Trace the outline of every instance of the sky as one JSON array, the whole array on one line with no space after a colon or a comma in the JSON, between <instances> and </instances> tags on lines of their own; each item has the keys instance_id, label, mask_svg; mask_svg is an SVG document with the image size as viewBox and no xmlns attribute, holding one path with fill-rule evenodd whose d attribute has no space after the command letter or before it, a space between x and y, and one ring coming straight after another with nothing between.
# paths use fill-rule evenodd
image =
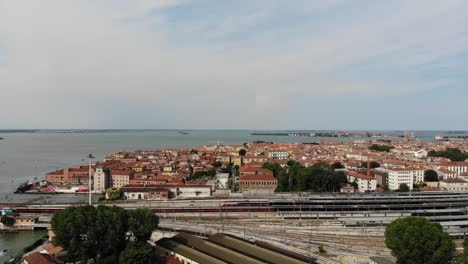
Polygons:
<instances>
[{"instance_id":1,"label":"sky","mask_svg":"<svg viewBox=\"0 0 468 264\"><path fill-rule=\"evenodd\" d=\"M57 128L206 129L327 129L468 130L468 0L415 0L411 1L337 0L318 1L306 0L90 0L0 0L0 129Z\"/></svg>"}]
</instances>

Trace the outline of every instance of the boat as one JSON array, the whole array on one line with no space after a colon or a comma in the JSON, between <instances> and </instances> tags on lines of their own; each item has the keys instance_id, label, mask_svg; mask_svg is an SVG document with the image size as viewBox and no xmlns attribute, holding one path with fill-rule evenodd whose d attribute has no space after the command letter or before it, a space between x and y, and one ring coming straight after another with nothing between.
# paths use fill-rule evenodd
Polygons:
<instances>
[{"instance_id":1,"label":"boat","mask_svg":"<svg viewBox=\"0 0 468 264\"><path fill-rule=\"evenodd\" d=\"M33 184L29 181L25 182L21 184L20 184L15 192L16 193L23 193L29 190L33 187Z\"/></svg>"},{"instance_id":2,"label":"boat","mask_svg":"<svg viewBox=\"0 0 468 264\"><path fill-rule=\"evenodd\" d=\"M180 131L177 133L184 135L190 134L187 132Z\"/></svg>"}]
</instances>

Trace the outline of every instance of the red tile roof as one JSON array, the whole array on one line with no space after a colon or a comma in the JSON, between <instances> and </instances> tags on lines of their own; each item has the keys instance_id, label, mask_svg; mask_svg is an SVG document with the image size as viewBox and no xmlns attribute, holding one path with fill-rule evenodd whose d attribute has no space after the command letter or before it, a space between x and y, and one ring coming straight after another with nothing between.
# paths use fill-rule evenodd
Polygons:
<instances>
[{"instance_id":1,"label":"red tile roof","mask_svg":"<svg viewBox=\"0 0 468 264\"><path fill-rule=\"evenodd\" d=\"M370 176L368 177L367 175L356 172L351 171L347 171L344 173L348 176L349 176L362 179L366 180L370 180L375 179L374 177Z\"/></svg>"},{"instance_id":2,"label":"red tile roof","mask_svg":"<svg viewBox=\"0 0 468 264\"><path fill-rule=\"evenodd\" d=\"M449 178L447 179L441 180L441 182L450 183L468 183L464 180L459 178Z\"/></svg>"},{"instance_id":3,"label":"red tile roof","mask_svg":"<svg viewBox=\"0 0 468 264\"><path fill-rule=\"evenodd\" d=\"M52 243L48 243L44 245L43 248L45 250L50 254L53 255L62 251L63 251L63 247L59 246L56 246Z\"/></svg>"},{"instance_id":4,"label":"red tile roof","mask_svg":"<svg viewBox=\"0 0 468 264\"><path fill-rule=\"evenodd\" d=\"M240 180L243 181L261 181L259 180L266 181L277 181L277 180L274 176L270 175L262 174L252 174L250 175L244 175L240 176Z\"/></svg>"},{"instance_id":5,"label":"red tile roof","mask_svg":"<svg viewBox=\"0 0 468 264\"><path fill-rule=\"evenodd\" d=\"M442 168L438 169L438 170L445 174L455 174L455 172L447 169L445 168Z\"/></svg>"},{"instance_id":6,"label":"red tile roof","mask_svg":"<svg viewBox=\"0 0 468 264\"><path fill-rule=\"evenodd\" d=\"M47 254L42 254L38 252L33 252L25 257L24 260L29 264L62 264L63 262Z\"/></svg>"}]
</instances>

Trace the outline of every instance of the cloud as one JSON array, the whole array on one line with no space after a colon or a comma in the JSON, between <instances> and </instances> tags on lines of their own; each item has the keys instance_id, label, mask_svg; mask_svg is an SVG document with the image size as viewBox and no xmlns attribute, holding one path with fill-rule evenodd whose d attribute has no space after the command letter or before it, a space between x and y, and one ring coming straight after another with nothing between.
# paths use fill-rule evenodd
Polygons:
<instances>
[{"instance_id":1,"label":"cloud","mask_svg":"<svg viewBox=\"0 0 468 264\"><path fill-rule=\"evenodd\" d=\"M307 114L307 109L295 103L299 98L346 96L375 97L413 95L436 89L466 85L462 77L467 65L459 58L468 53L468 28L461 26L468 24L468 7L465 1L394 1L377 4L373 1L297 1L293 4L284 2L259 1L231 2L225 1L125 1L38 1L2 0L0 4L0 87L2 94L1 112L17 109L0 123L0 127L115 127L274 128L278 125L277 119L292 113ZM285 126L308 127L299 116L295 121L280 123ZM228 125L215 122L228 116L233 119ZM441 65L451 73L439 77Z\"/></svg>"}]
</instances>

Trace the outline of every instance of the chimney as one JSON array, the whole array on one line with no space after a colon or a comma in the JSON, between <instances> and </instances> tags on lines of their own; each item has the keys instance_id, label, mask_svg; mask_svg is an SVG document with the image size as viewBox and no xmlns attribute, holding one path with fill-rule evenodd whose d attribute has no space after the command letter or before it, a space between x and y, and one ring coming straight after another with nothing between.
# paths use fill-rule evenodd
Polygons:
<instances>
[{"instance_id":1,"label":"chimney","mask_svg":"<svg viewBox=\"0 0 468 264\"><path fill-rule=\"evenodd\" d=\"M367 177L370 177L370 162L369 157L368 155L367 168Z\"/></svg>"}]
</instances>

